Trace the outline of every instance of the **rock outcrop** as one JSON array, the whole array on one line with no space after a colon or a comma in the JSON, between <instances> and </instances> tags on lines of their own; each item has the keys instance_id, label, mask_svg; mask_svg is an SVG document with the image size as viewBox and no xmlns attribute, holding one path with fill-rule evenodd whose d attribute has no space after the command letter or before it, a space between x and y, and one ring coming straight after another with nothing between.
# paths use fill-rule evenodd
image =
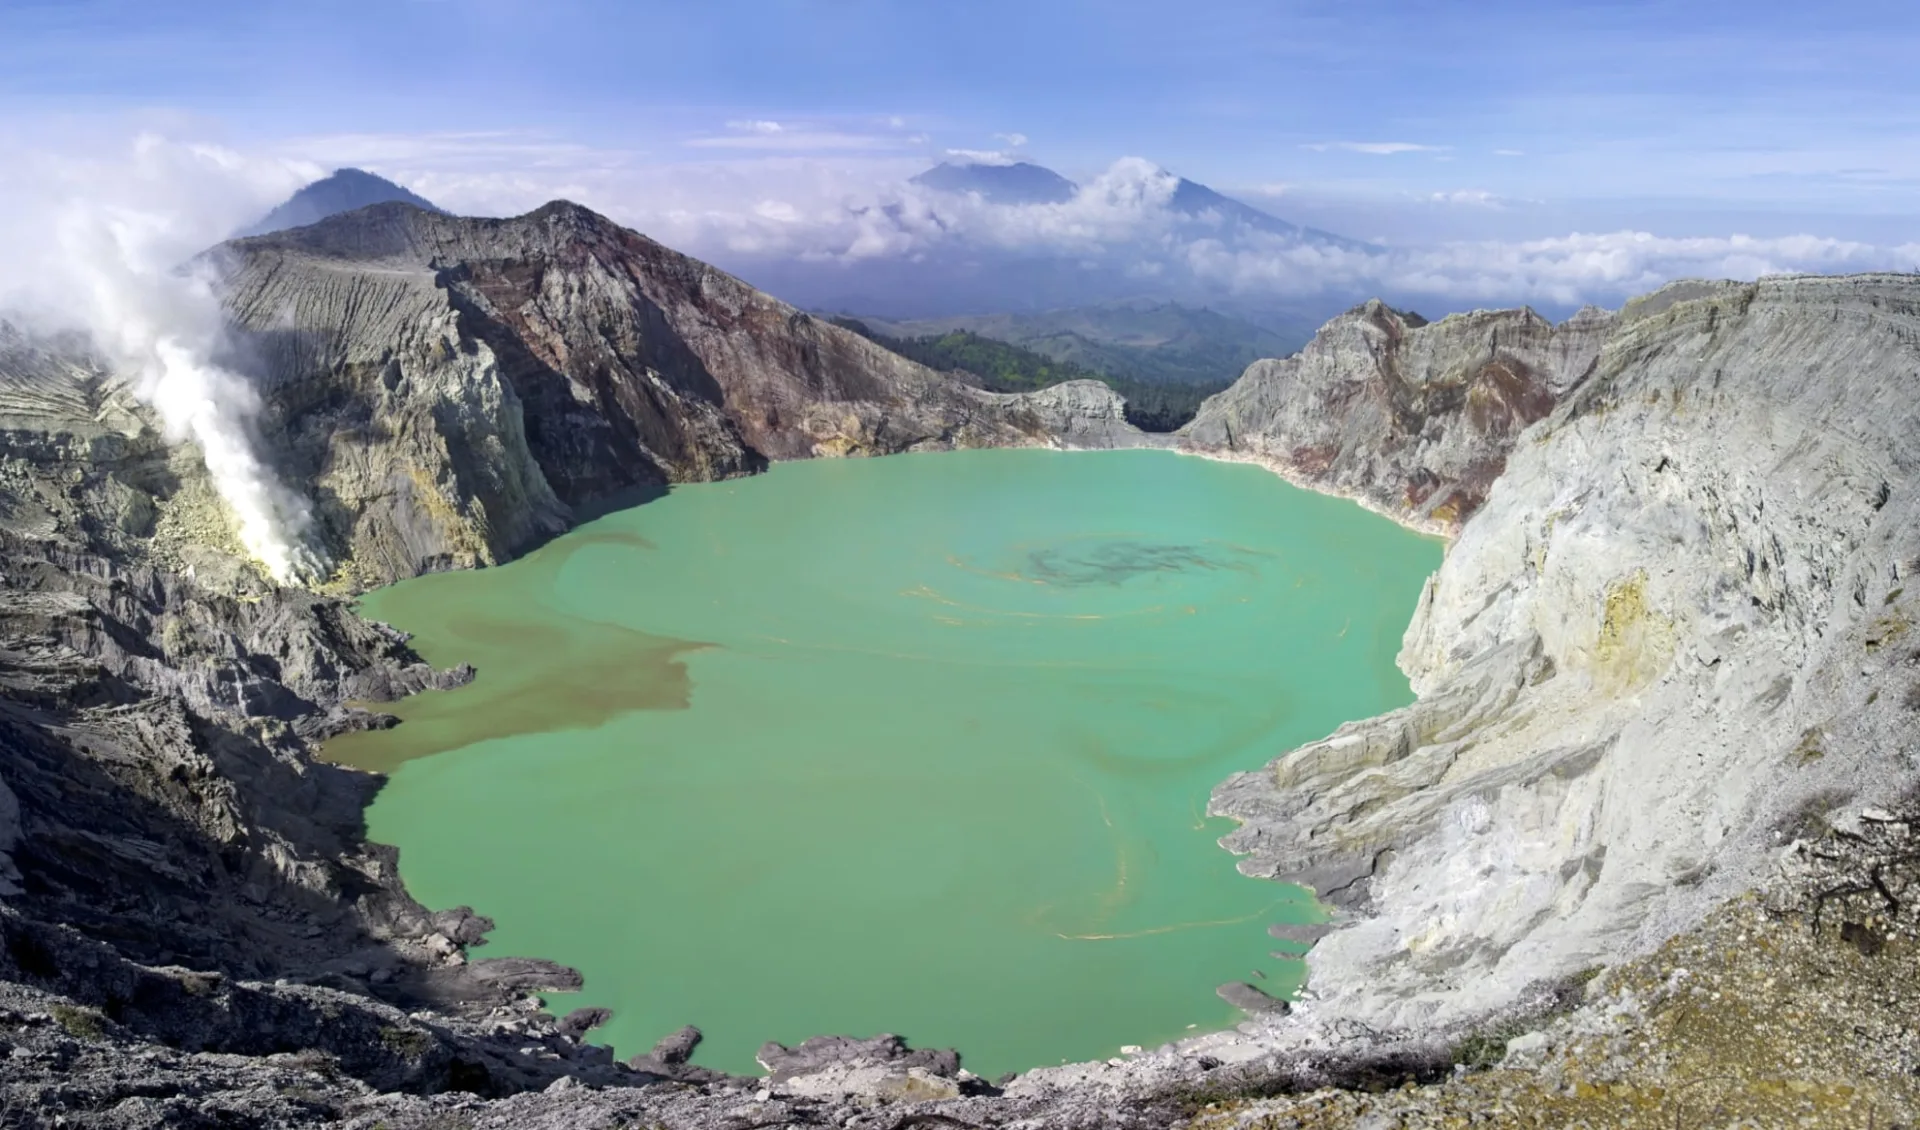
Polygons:
<instances>
[{"instance_id":1,"label":"rock outcrop","mask_svg":"<svg viewBox=\"0 0 1920 1130\"><path fill-rule=\"evenodd\" d=\"M1920 780L1920 640L1910 629L1920 610L1920 455L1920 282L1905 276L1775 278L1751 286L1671 287L1611 317L1587 315L1554 330L1517 315L1474 315L1412 330L1375 307L1333 325L1333 343L1361 338L1431 357L1493 356L1502 373L1521 369L1488 346L1493 325L1534 325L1540 348L1527 363L1560 403L1510 439L1510 454L1423 595L1400 658L1420 698L1412 707L1356 724L1220 786L1211 809L1244 822L1226 841L1247 873L1302 881L1349 910L1347 927L1319 942L1308 961L1321 1008L1380 1026L1434 1026L1511 1001L1529 985L1614 959L1687 926L1717 902L1761 881L1777 848L1848 806L1887 800ZM1447 432L1394 458L1359 454L1383 410L1356 393L1353 424L1275 410L1262 441L1270 451L1300 451L1327 434L1347 436L1323 474L1418 519L1436 513L1411 499L1431 473L1464 501L1480 490L1473 462L1453 458ZM1329 342L1285 369L1301 381ZM1247 378L1274 395L1272 368Z\"/></svg>"},{"instance_id":2,"label":"rock outcrop","mask_svg":"<svg viewBox=\"0 0 1920 1130\"><path fill-rule=\"evenodd\" d=\"M1502 471L1516 437L1592 375L1602 345L1620 319L1591 306L1557 327L1528 309L1462 314L1434 326L1373 300L1327 323L1301 352L1286 359L1257 361L1227 390L1209 399L1179 435L1182 447L1263 464L1304 486L1350 497L1416 527L1450 534L1479 506Z\"/></svg>"},{"instance_id":3,"label":"rock outcrop","mask_svg":"<svg viewBox=\"0 0 1920 1130\"><path fill-rule=\"evenodd\" d=\"M942 376L572 204L558 202L508 221L449 217L401 204L380 205L292 231L231 242L211 255L224 277L242 365L257 374L273 411L264 426L284 480L307 486L339 583L356 590L426 571L500 563L589 516L649 498L669 485L756 472L771 459L880 454L919 449L1054 442L1055 432L1092 431L1096 442L1113 443L1119 400L1086 390L1008 396L985 393Z\"/></svg>"}]
</instances>

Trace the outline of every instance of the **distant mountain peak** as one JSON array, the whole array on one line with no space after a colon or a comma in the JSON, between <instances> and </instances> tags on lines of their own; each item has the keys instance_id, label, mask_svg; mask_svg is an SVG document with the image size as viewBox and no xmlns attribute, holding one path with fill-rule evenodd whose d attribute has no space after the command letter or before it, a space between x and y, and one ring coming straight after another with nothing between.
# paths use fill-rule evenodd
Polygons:
<instances>
[{"instance_id":1,"label":"distant mountain peak","mask_svg":"<svg viewBox=\"0 0 1920 1130\"><path fill-rule=\"evenodd\" d=\"M912 178L912 183L939 191L958 193L976 192L989 202L999 204L1041 204L1064 203L1075 195L1077 187L1072 181L1045 167L1026 162L994 163L961 161L942 163Z\"/></svg>"},{"instance_id":2,"label":"distant mountain peak","mask_svg":"<svg viewBox=\"0 0 1920 1130\"><path fill-rule=\"evenodd\" d=\"M1189 218L1217 217L1217 221L1298 241L1355 250L1369 249L1364 242L1292 223L1143 159L1129 158L1116 165L1113 173L1092 183L1095 190L1111 182L1115 173L1121 173L1116 191L1137 191L1136 181L1151 181L1162 187L1170 180L1175 186L1166 204L1170 211ZM1081 187L1050 169L1027 162L956 160L943 162L912 178L912 184L956 194L975 193L990 203L1005 205L1056 204L1072 200Z\"/></svg>"},{"instance_id":3,"label":"distant mountain peak","mask_svg":"<svg viewBox=\"0 0 1920 1130\"><path fill-rule=\"evenodd\" d=\"M1354 250L1367 250L1370 246L1361 241L1286 221L1265 211L1223 194L1205 185L1181 177L1168 204L1172 210L1191 217L1213 214L1228 222L1236 222L1253 229L1305 242Z\"/></svg>"},{"instance_id":4,"label":"distant mountain peak","mask_svg":"<svg viewBox=\"0 0 1920 1130\"><path fill-rule=\"evenodd\" d=\"M310 225L334 215L381 203L400 202L431 212L445 214L444 210L395 182L357 168L341 168L326 177L305 186L254 224L237 233L236 237L253 236Z\"/></svg>"}]
</instances>

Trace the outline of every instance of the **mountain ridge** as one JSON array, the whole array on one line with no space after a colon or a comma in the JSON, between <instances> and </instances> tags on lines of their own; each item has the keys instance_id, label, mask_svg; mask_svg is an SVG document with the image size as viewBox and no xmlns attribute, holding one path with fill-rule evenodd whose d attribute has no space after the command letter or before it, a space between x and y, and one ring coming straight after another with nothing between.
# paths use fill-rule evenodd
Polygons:
<instances>
[{"instance_id":1,"label":"mountain ridge","mask_svg":"<svg viewBox=\"0 0 1920 1130\"><path fill-rule=\"evenodd\" d=\"M1026 348L1063 362L1078 364L1136 380L1187 383L1232 382L1255 360L1292 354L1307 343L1316 327L1300 326L1283 332L1212 308L1167 301L1124 300L1030 313L1013 312L920 319L860 318L875 328L897 337L969 331Z\"/></svg>"},{"instance_id":2,"label":"mountain ridge","mask_svg":"<svg viewBox=\"0 0 1920 1130\"><path fill-rule=\"evenodd\" d=\"M1010 162L1003 164L972 162L943 162L909 179L911 183L940 191L959 193L975 192L990 202L1002 204L1058 204L1071 199L1079 188L1073 182L1049 168L1026 162Z\"/></svg>"},{"instance_id":3,"label":"mountain ridge","mask_svg":"<svg viewBox=\"0 0 1920 1130\"><path fill-rule=\"evenodd\" d=\"M999 397L936 374L569 201L554 201L522 216L500 219L450 217L401 203L378 204L298 229L233 241L214 252L241 352L252 357L265 387L337 402L340 416L287 438L282 454L294 481L311 481L328 501L316 517L330 553L367 571L361 583L381 583L433 567L501 561L568 525L570 513L671 484L753 472L772 459L1045 440L1060 393ZM490 437L500 454L480 464L438 453L448 428ZM416 422L363 447L367 421L384 418Z\"/></svg>"},{"instance_id":4,"label":"mountain ridge","mask_svg":"<svg viewBox=\"0 0 1920 1130\"><path fill-rule=\"evenodd\" d=\"M397 183L356 168L342 168L297 190L290 198L271 210L259 220L235 233L233 238L246 238L309 225L334 215L381 203L402 202L432 212L444 211L424 198Z\"/></svg>"},{"instance_id":5,"label":"mountain ridge","mask_svg":"<svg viewBox=\"0 0 1920 1130\"><path fill-rule=\"evenodd\" d=\"M1230 309L1255 321L1281 321L1307 330L1367 296L1356 292L1317 294L1310 284L1303 298L1243 293L1230 276L1196 270L1188 257L1171 249L1185 243L1235 253L1304 245L1339 252L1372 250L1362 241L1292 223L1143 161L1126 160L1084 187L1030 163L958 165L944 162L913 179L925 193L906 204L851 208L848 217L914 250L906 255L785 256L743 251L718 253L729 269L799 306L897 321L1004 312L1034 314L1053 309L1143 300ZM1090 222L1110 232L1091 243L1079 234ZM1058 227L1060 240L1033 239L1035 227ZM1031 190L1030 177L1049 187Z\"/></svg>"}]
</instances>

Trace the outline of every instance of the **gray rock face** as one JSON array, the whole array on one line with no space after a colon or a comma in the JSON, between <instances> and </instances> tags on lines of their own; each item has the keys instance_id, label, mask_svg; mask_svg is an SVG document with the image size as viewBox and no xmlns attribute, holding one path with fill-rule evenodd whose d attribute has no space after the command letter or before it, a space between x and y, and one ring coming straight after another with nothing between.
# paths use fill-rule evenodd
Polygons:
<instances>
[{"instance_id":1,"label":"gray rock face","mask_svg":"<svg viewBox=\"0 0 1920 1130\"><path fill-rule=\"evenodd\" d=\"M243 365L258 374L275 411L265 427L283 479L309 487L327 549L348 588L372 586L425 571L502 562L585 517L649 498L670 484L758 472L772 459L1048 442L1049 426L1033 414L1053 402L986 394L941 376L572 204L556 203L513 220L466 220L388 203L296 230L229 243L212 254L224 275Z\"/></svg>"},{"instance_id":2,"label":"gray rock face","mask_svg":"<svg viewBox=\"0 0 1920 1130\"><path fill-rule=\"evenodd\" d=\"M834 1036L812 1037L792 1049L772 1041L763 1045L756 1057L775 1082L784 1082L796 1076L818 1073L831 1067L891 1066L921 1068L935 1075L951 1077L959 1073L960 1056L952 1050L910 1049L902 1038L889 1033L868 1039Z\"/></svg>"},{"instance_id":3,"label":"gray rock face","mask_svg":"<svg viewBox=\"0 0 1920 1130\"><path fill-rule=\"evenodd\" d=\"M1896 796L1915 782L1920 668L1911 627L1920 610L1920 456L1920 282L1905 276L1770 279L1753 286L1672 287L1572 335L1542 327L1530 369L1564 392L1557 407L1514 437L1504 472L1468 520L1422 598L1399 660L1420 698L1412 707L1356 723L1220 786L1210 808L1244 822L1226 841L1248 874L1297 879L1358 913L1307 958L1322 1009L1383 1026L1438 1025L1513 999L1527 985L1593 965L1662 938L1765 877L1779 834L1847 802ZM1417 519L1435 515L1404 484L1448 460L1445 436L1429 446L1358 458L1348 443L1321 473ZM1345 425L1275 410L1266 444L1284 452ZM1379 311L1336 329L1335 340L1389 340ZM1272 392L1273 371L1247 378ZM1408 335L1441 335L1447 322ZM1453 493L1470 498L1472 474Z\"/></svg>"},{"instance_id":4,"label":"gray rock face","mask_svg":"<svg viewBox=\"0 0 1920 1130\"><path fill-rule=\"evenodd\" d=\"M1125 399L1101 382L1077 379L1032 392L999 395L995 398L1010 411L1033 418L1056 445L1084 449L1106 449L1169 445L1169 437L1140 431L1124 419Z\"/></svg>"},{"instance_id":5,"label":"gray rock face","mask_svg":"<svg viewBox=\"0 0 1920 1130\"><path fill-rule=\"evenodd\" d=\"M395 631L360 619L340 599L271 586L244 559L194 448L165 444L152 416L79 340L29 338L0 322L0 933L0 1005L28 1018L3 1076L0 1109L36 1108L81 1124L112 1108L114 1126L190 1124L254 1112L289 1124L333 1120L351 1097L373 1091L515 1093L569 1079L632 1088L668 1077L703 1088L733 1082L681 1059L659 1074L627 1067L579 1039L600 1013L577 1013L569 1024L527 1011L528 992L578 989L579 973L530 956L468 961L492 924L466 907L431 913L405 894L392 849L366 843L361 815L379 780L313 760L316 739L391 720L355 707L471 678L424 665ZM772 457L869 453L954 444L1060 442L1036 413L1054 402L980 394L801 315L727 277L566 205L511 222L460 221L393 206L221 250L242 365L259 376L265 404L260 448L315 505L345 589L431 569L501 560L587 514L673 482L753 471ZM326 1098L306 1113L256 1097L289 1086ZM308 1056L291 1067L268 1057L286 1048Z\"/></svg>"},{"instance_id":6,"label":"gray rock face","mask_svg":"<svg viewBox=\"0 0 1920 1130\"><path fill-rule=\"evenodd\" d=\"M1255 362L1232 387L1204 402L1193 421L1179 432L1181 446L1222 457L1260 463L1305 486L1351 497L1418 528L1450 533L1479 506L1503 469L1516 437L1593 374L1598 353L1619 317L1591 308L1555 327L1528 310L1478 312L1427 325L1374 300L1327 323L1303 351L1291 358Z\"/></svg>"}]
</instances>

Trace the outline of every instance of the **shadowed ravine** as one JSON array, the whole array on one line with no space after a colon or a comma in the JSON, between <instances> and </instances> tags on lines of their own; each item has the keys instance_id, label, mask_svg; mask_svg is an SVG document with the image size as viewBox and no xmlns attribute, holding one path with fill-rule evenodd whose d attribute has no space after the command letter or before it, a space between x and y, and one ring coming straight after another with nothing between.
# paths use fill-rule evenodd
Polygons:
<instances>
[{"instance_id":1,"label":"shadowed ravine","mask_svg":"<svg viewBox=\"0 0 1920 1130\"><path fill-rule=\"evenodd\" d=\"M1152 452L1081 454L1005 450L782 465L755 479L683 488L658 502L609 516L509 567L415 579L367 596L365 611L411 631L428 659L478 667L472 685L399 703L404 725L336 740L331 756L395 773L369 816L374 838L399 845L408 886L433 905L474 904L500 923L484 956L541 955L581 968L587 990L554 1006L608 1005L617 1018L600 1034L631 1055L686 1022L705 1028L704 1063L747 1071L761 1041L901 1031L922 1046L958 1046L981 1074L1106 1054L1232 1021L1214 987L1248 978L1281 995L1298 983L1299 962L1274 956L1269 922L1312 920L1317 911L1298 888L1243 879L1214 841L1231 826L1201 817L1216 782L1341 723L1399 705L1410 697L1391 656L1439 546L1346 503L1298 491L1265 472Z\"/></svg>"}]
</instances>

